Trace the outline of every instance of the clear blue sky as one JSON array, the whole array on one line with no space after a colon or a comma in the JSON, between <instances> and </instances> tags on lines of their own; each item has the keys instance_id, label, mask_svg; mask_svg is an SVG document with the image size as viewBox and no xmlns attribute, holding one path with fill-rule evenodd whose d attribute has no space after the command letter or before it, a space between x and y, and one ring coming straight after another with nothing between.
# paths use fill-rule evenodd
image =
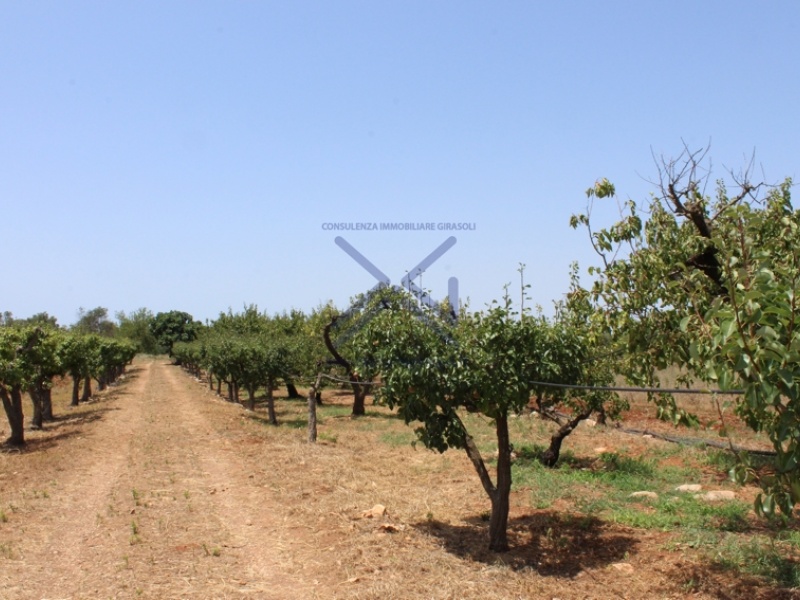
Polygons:
<instances>
[{"instance_id":1,"label":"clear blue sky","mask_svg":"<svg viewBox=\"0 0 800 600\"><path fill-rule=\"evenodd\" d=\"M753 152L766 180L776 182L800 172L800 50L800 3L793 1L554 2L388 1L351 2L69 1L6 0L0 4L0 198L3 251L1 308L21 318L45 310L67 325L75 321L78 308L184 310L203 320L252 303L269 312L292 308L307 310L330 299L344 307L351 296L372 286L375 280L333 243L337 233L322 230L330 222L474 222L476 230L456 233L457 243L424 274L422 284L436 297L446 297L448 277L458 277L461 295L476 309L501 295L504 283L517 281L517 264L525 262L533 300L547 307L567 290L569 263L578 260L584 268L593 260L585 234L568 228L569 216L585 207L584 191L599 177L610 177L623 197L645 200L656 172L651 153L670 155L710 143L717 175L746 163ZM395 282L449 236L444 232L339 232Z\"/></svg>"}]
</instances>

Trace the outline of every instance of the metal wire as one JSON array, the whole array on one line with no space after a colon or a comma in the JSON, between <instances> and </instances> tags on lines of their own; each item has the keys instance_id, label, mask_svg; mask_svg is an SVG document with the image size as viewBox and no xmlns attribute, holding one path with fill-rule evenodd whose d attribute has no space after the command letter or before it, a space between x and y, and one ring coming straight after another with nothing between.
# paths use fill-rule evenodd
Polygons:
<instances>
[{"instance_id":1,"label":"metal wire","mask_svg":"<svg viewBox=\"0 0 800 600\"><path fill-rule=\"evenodd\" d=\"M726 391L720 390L698 389L688 389L680 388L676 389L664 388L629 387L607 386L592 386L582 385L562 384L543 382L528 382L532 385L540 387L546 387L592 391L632 392L647 393L691 394L741 395L745 393L743 390L732 390Z\"/></svg>"},{"instance_id":2,"label":"metal wire","mask_svg":"<svg viewBox=\"0 0 800 600\"><path fill-rule=\"evenodd\" d=\"M746 392L742 390L731 390L725 391L721 390L699 389L669 388L627 387L615 386L596 386L565 384L532 381L528 384L538 387L546 387L562 389L568 389L588 391L602 391L636 393L658 393L681 394L700 394L723 395L742 395ZM354 385L375 386L379 386L381 382L367 381L353 381L346 379L323 374L322 377L331 381Z\"/></svg>"}]
</instances>

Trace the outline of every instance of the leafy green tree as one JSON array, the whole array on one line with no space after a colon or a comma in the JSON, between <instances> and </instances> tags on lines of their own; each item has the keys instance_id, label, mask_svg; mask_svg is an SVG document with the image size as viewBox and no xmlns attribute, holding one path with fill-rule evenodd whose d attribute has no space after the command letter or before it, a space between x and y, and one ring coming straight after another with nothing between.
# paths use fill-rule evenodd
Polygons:
<instances>
[{"instance_id":1,"label":"leafy green tree","mask_svg":"<svg viewBox=\"0 0 800 600\"><path fill-rule=\"evenodd\" d=\"M25 444L24 433L24 419L22 403L22 396L24 392L34 381L37 375L36 362L37 347L40 343L43 333L42 328L32 327L2 327L0 331L0 397L10 425L11 434L7 442L12 445L20 446Z\"/></svg>"},{"instance_id":2,"label":"leafy green tree","mask_svg":"<svg viewBox=\"0 0 800 600\"><path fill-rule=\"evenodd\" d=\"M277 424L273 393L279 381L289 384L298 373L303 359L302 345L304 331L302 313L271 317L258 311L256 306L250 305L241 313L222 313L212 325L204 331L197 343L175 343L175 356L180 360L186 359L191 361L190 369L196 363L206 369L210 380L212 375L227 384L229 400L238 402L238 390L240 386L248 392L248 409L255 410L256 392L261 386L265 387L270 424Z\"/></svg>"},{"instance_id":3,"label":"leafy green tree","mask_svg":"<svg viewBox=\"0 0 800 600\"><path fill-rule=\"evenodd\" d=\"M264 386L266 391L269 422L274 425L278 424L275 408L273 393L277 386L278 379L286 383L292 380L292 373L297 362L298 346L295 340L285 336L274 335L262 340L263 358L262 366L264 378Z\"/></svg>"},{"instance_id":4,"label":"leafy green tree","mask_svg":"<svg viewBox=\"0 0 800 600\"><path fill-rule=\"evenodd\" d=\"M204 335L206 346L206 363L208 372L218 379L218 394L221 390L221 383L225 383L227 387L227 399L231 402L239 402L239 354L240 346L235 338L212 329Z\"/></svg>"},{"instance_id":5,"label":"leafy green tree","mask_svg":"<svg viewBox=\"0 0 800 600\"><path fill-rule=\"evenodd\" d=\"M157 342L160 348L171 357L173 356L172 351L173 344L180 341L187 342L191 341L197 338L198 334L202 328L202 324L194 320L190 314L180 311L174 310L165 313L161 312L157 314L150 324L150 330Z\"/></svg>"},{"instance_id":6,"label":"leafy green tree","mask_svg":"<svg viewBox=\"0 0 800 600\"><path fill-rule=\"evenodd\" d=\"M137 350L135 345L131 342L127 340L121 340L101 338L98 350L97 361L92 375L98 382L99 390L103 390L118 379L125 371L126 365L132 361L136 354Z\"/></svg>"},{"instance_id":7,"label":"leafy green tree","mask_svg":"<svg viewBox=\"0 0 800 600\"><path fill-rule=\"evenodd\" d=\"M78 406L80 401L87 401L91 395L91 378L98 370L100 361L99 350L101 342L99 336L69 332L59 349L60 359L65 372L69 374L73 380L71 406ZM84 392L81 397L80 390L82 382L84 386Z\"/></svg>"},{"instance_id":8,"label":"leafy green tree","mask_svg":"<svg viewBox=\"0 0 800 600\"><path fill-rule=\"evenodd\" d=\"M344 369L353 391L354 400L352 408L352 416L359 416L364 415L366 411L365 404L366 398L371 391L372 387L369 380L362 377L359 373L356 364L345 356L351 348L345 349L346 343L334 342L335 330L344 331L344 335L348 336L347 329L355 327L353 314L343 319L337 312L331 312L329 321L323 328L322 336L326 347L332 358L330 362Z\"/></svg>"},{"instance_id":9,"label":"leafy green tree","mask_svg":"<svg viewBox=\"0 0 800 600\"><path fill-rule=\"evenodd\" d=\"M582 363L587 353L585 346L572 329L539 316L515 313L508 298L484 313L463 314L455 324L414 308L391 306L366 323L357 340L359 367L363 372L380 375L381 384L376 393L378 400L397 410L406 423L418 422L417 435L426 447L442 452L451 447L465 449L491 502L489 548L495 551L508 550L507 529L511 483L511 444L508 425L509 415L521 411L542 383L569 383L577 377L576 366ZM477 446L462 420L462 409L483 414L493 420L498 445L496 476L494 482Z\"/></svg>"},{"instance_id":10,"label":"leafy green tree","mask_svg":"<svg viewBox=\"0 0 800 600\"><path fill-rule=\"evenodd\" d=\"M314 337L323 341L327 356L324 364L334 368L333 374L341 376L342 369L352 389L354 398L352 412L353 417L364 415L366 411L365 402L373 387L371 378L359 368L356 358L358 351L356 347L357 334L385 309L406 307L407 309L417 311L421 318L428 319L428 314L424 312L418 300L411 295L388 288L383 288L355 297L346 311L341 312L331 305L324 306L312 316L311 321L315 328ZM425 307L431 317L437 311Z\"/></svg>"},{"instance_id":11,"label":"leafy green tree","mask_svg":"<svg viewBox=\"0 0 800 600\"><path fill-rule=\"evenodd\" d=\"M65 370L61 360L60 347L65 338L65 333L50 326L36 327L38 335L36 343L31 346L28 357L32 371L28 387L34 410L31 424L34 429L42 429L44 421L53 421L52 397L51 393L54 377L62 375ZM49 324L51 320L42 321Z\"/></svg>"},{"instance_id":12,"label":"leafy green tree","mask_svg":"<svg viewBox=\"0 0 800 600\"><path fill-rule=\"evenodd\" d=\"M158 354L160 350L158 342L150 327L155 317L149 309L142 307L128 314L122 311L116 313L117 324L117 333L118 337L127 339L136 345L137 351L146 354Z\"/></svg>"},{"instance_id":13,"label":"leafy green tree","mask_svg":"<svg viewBox=\"0 0 800 600\"><path fill-rule=\"evenodd\" d=\"M50 315L46 312L40 312L42 313L37 313L26 319L18 319L14 320L14 325L23 326L25 325L47 327L53 329L59 328L56 317Z\"/></svg>"},{"instance_id":14,"label":"leafy green tree","mask_svg":"<svg viewBox=\"0 0 800 600\"><path fill-rule=\"evenodd\" d=\"M201 335L201 337L191 342L176 342L173 346L173 355L177 362L197 378L201 378L203 369L208 369L206 336ZM213 378L208 372L208 380L210 384Z\"/></svg>"},{"instance_id":15,"label":"leafy green tree","mask_svg":"<svg viewBox=\"0 0 800 600\"><path fill-rule=\"evenodd\" d=\"M310 332L309 322L310 318L301 311L294 309L288 312L272 316L273 329L287 340L291 340L292 373L286 375L285 382L289 398L296 399L302 398L295 385L295 376L313 379L318 371L319 355L318 350L319 346L318 341Z\"/></svg>"},{"instance_id":16,"label":"leafy green tree","mask_svg":"<svg viewBox=\"0 0 800 600\"><path fill-rule=\"evenodd\" d=\"M116 324L108 318L108 309L101 307L97 307L88 311L81 307L78 312L78 319L71 329L76 332L86 334L95 334L108 337L113 336L116 330Z\"/></svg>"},{"instance_id":17,"label":"leafy green tree","mask_svg":"<svg viewBox=\"0 0 800 600\"><path fill-rule=\"evenodd\" d=\"M652 382L657 370L676 363L684 368L687 378L728 390L743 390L735 404L736 413L753 429L768 434L775 450L774 472L760 473L749 467L745 455L735 473L738 481L757 480L764 491L756 501L757 513L772 514L777 508L788 515L800 498L800 334L796 325L800 287L800 214L791 203L791 181L772 187L751 183L747 170L733 177L732 185L718 180L714 197L706 195L707 180L706 151L684 152L678 159L660 162L659 188L641 212L649 215L645 221L634 201L625 202L620 221L606 228L593 229L592 202L615 198L615 187L603 179L586 192L590 202L586 213L573 217L572 226L586 225L602 265L591 270L597 278L591 293L603 310L602 319L615 345L626 352L625 374L635 382ZM668 396L659 397L661 414L676 421L689 420Z\"/></svg>"}]
</instances>

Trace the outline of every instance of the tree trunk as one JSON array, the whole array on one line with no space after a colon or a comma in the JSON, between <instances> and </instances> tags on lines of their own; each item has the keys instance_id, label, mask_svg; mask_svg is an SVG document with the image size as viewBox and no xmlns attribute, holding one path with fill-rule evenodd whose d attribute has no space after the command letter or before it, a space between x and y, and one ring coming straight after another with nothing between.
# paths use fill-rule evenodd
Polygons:
<instances>
[{"instance_id":1,"label":"tree trunk","mask_svg":"<svg viewBox=\"0 0 800 600\"><path fill-rule=\"evenodd\" d=\"M248 399L248 408L251 412L255 410L255 398L256 390L254 385L247 385Z\"/></svg>"},{"instance_id":2,"label":"tree trunk","mask_svg":"<svg viewBox=\"0 0 800 600\"><path fill-rule=\"evenodd\" d=\"M309 390L307 399L308 405L308 443L316 443L317 437L317 416L316 412L317 398L317 390L321 383L321 376L319 373L315 381L315 382Z\"/></svg>"},{"instance_id":3,"label":"tree trunk","mask_svg":"<svg viewBox=\"0 0 800 600\"><path fill-rule=\"evenodd\" d=\"M354 391L354 401L352 411L352 416L361 416L365 414L365 399L369 390L369 386L360 383L358 376L351 376L351 385Z\"/></svg>"},{"instance_id":4,"label":"tree trunk","mask_svg":"<svg viewBox=\"0 0 800 600\"><path fill-rule=\"evenodd\" d=\"M70 405L73 406L79 406L79 396L81 380L80 376L73 376L72 399Z\"/></svg>"},{"instance_id":5,"label":"tree trunk","mask_svg":"<svg viewBox=\"0 0 800 600\"><path fill-rule=\"evenodd\" d=\"M507 537L507 528L509 513L509 504L511 484L511 450L508 431L508 419L506 414L496 417L496 431L498 443L497 478L497 486L494 485L477 446L471 436L465 432L465 450L477 472L484 488L491 501L491 511L489 535L490 539L489 548L496 552L504 552L509 549Z\"/></svg>"},{"instance_id":6,"label":"tree trunk","mask_svg":"<svg viewBox=\"0 0 800 600\"><path fill-rule=\"evenodd\" d=\"M266 388L267 396L267 402L269 418L269 423L273 425L278 425L274 403L274 398L273 391L274 383L271 379L267 384Z\"/></svg>"},{"instance_id":7,"label":"tree trunk","mask_svg":"<svg viewBox=\"0 0 800 600\"><path fill-rule=\"evenodd\" d=\"M39 389L34 385L29 388L28 392L32 402L33 410L33 414L31 420L31 429L40 430L43 428L43 411L41 394Z\"/></svg>"},{"instance_id":8,"label":"tree trunk","mask_svg":"<svg viewBox=\"0 0 800 600\"><path fill-rule=\"evenodd\" d=\"M542 464L550 468L555 467L560 455L560 451L563 440L578 426L581 421L586 419L592 414L592 409L578 414L577 416L560 427L558 431L552 436L549 448L543 454L541 459Z\"/></svg>"},{"instance_id":9,"label":"tree trunk","mask_svg":"<svg viewBox=\"0 0 800 600\"><path fill-rule=\"evenodd\" d=\"M599 425L607 425L607 415L604 406L601 405L596 412L597 413L596 422Z\"/></svg>"},{"instance_id":10,"label":"tree trunk","mask_svg":"<svg viewBox=\"0 0 800 600\"><path fill-rule=\"evenodd\" d=\"M352 416L360 416L365 414L365 399L370 390L370 385L364 385L351 363L342 356L336 349L330 337L330 332L332 327L336 322L338 317L334 316L331 321L325 327L323 331L323 336L326 347L331 355L334 357L334 362L344 368L347 372L349 380L354 392L354 400L352 412Z\"/></svg>"},{"instance_id":11,"label":"tree trunk","mask_svg":"<svg viewBox=\"0 0 800 600\"><path fill-rule=\"evenodd\" d=\"M508 550L507 529L509 514L509 506L511 486L511 448L509 438L507 415L503 415L496 418L496 430L498 442L497 477L496 491L492 498L492 512L490 520L490 550L498 552L504 552Z\"/></svg>"},{"instance_id":12,"label":"tree trunk","mask_svg":"<svg viewBox=\"0 0 800 600\"><path fill-rule=\"evenodd\" d=\"M52 390L50 387L46 387L46 388L42 390L42 399L43 419L47 422L51 422L55 420L54 417L52 403Z\"/></svg>"},{"instance_id":13,"label":"tree trunk","mask_svg":"<svg viewBox=\"0 0 800 600\"><path fill-rule=\"evenodd\" d=\"M3 406L7 416L11 430L11 434L7 441L10 445L21 446L25 444L24 433L24 418L22 406L22 391L20 386L14 386L8 389L0 384L0 398L2 398Z\"/></svg>"},{"instance_id":14,"label":"tree trunk","mask_svg":"<svg viewBox=\"0 0 800 600\"><path fill-rule=\"evenodd\" d=\"M286 385L289 399L297 399L302 398L293 382L287 380Z\"/></svg>"},{"instance_id":15,"label":"tree trunk","mask_svg":"<svg viewBox=\"0 0 800 600\"><path fill-rule=\"evenodd\" d=\"M87 375L84 379L84 384L83 393L81 399L81 401L85 402L89 400L92 394L91 385L91 377Z\"/></svg>"},{"instance_id":16,"label":"tree trunk","mask_svg":"<svg viewBox=\"0 0 800 600\"><path fill-rule=\"evenodd\" d=\"M44 376L38 376L28 389L34 409L32 421L32 428L37 429L42 429L44 420L53 421L51 391L49 386L51 385L51 378Z\"/></svg>"}]
</instances>

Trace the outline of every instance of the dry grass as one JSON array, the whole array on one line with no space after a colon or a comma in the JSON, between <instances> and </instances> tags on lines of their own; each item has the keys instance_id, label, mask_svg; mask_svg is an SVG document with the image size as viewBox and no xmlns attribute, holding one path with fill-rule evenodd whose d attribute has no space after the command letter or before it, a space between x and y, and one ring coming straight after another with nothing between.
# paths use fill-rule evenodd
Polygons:
<instances>
[{"instance_id":1,"label":"dry grass","mask_svg":"<svg viewBox=\"0 0 800 600\"><path fill-rule=\"evenodd\" d=\"M556 492L546 508L539 508L545 491L522 486L514 490L510 528L512 551L502 554L487 552L489 503L466 456L453 451L441 455L410 446L410 429L384 408L369 406L367 417L350 418L348 393L327 391L320 411L319 444L306 444L305 402L277 396L279 427L269 426L261 404L254 414L223 401L174 367L147 360L135 366L127 382L77 411L65 409L66 389L56 393L56 413L67 416L33 436L26 452L0 454L0 524L0 597L295 598L410 598L455 599L568 598L793 598L796 592L719 567L704 549L683 542L680 532L626 526L582 508L588 496L603 495L588 488L576 495ZM592 469L600 449L625 456L657 456L663 461L698 466L706 484L727 486L695 449L680 454L664 451L672 446L658 440L624 435L612 428L580 428L566 443L573 460ZM534 418L514 419L513 434L516 444L545 444L552 426ZM490 428L473 418L481 448L492 451ZM387 507L385 516L366 515L377 504ZM636 404L632 416L645 422L644 408Z\"/></svg>"}]
</instances>

